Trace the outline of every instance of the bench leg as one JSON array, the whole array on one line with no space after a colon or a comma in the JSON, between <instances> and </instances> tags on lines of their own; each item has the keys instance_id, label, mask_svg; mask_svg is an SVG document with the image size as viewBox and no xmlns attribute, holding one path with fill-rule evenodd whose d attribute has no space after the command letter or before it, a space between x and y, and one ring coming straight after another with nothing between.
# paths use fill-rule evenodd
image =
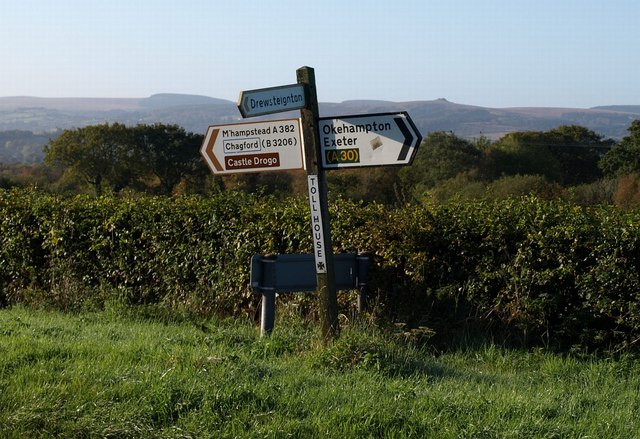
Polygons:
<instances>
[{"instance_id":1,"label":"bench leg","mask_svg":"<svg viewBox=\"0 0 640 439\"><path fill-rule=\"evenodd\" d=\"M274 326L275 320L275 291L263 291L262 297L261 320L261 336L269 335L272 331Z\"/></svg>"}]
</instances>

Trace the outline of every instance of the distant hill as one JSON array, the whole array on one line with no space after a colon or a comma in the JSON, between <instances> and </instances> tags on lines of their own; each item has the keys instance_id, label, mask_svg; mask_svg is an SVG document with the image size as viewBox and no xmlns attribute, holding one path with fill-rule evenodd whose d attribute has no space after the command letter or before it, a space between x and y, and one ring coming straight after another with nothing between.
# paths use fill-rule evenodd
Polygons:
<instances>
[{"instance_id":1,"label":"distant hill","mask_svg":"<svg viewBox=\"0 0 640 439\"><path fill-rule=\"evenodd\" d=\"M131 125L142 123L155 123L178 124L190 132L204 133L208 125L236 122L242 119L235 102L205 96L163 93L144 98L53 98L23 97L0 97L0 131L26 131L44 137L61 129L74 128L106 122L119 122ZM494 140L512 131L543 131L563 125L581 125L607 138L619 139L626 135L626 131L633 119L640 119L640 105L616 105L596 107L587 109L530 107L526 108L490 108L453 103L443 99L427 101L393 102L370 100L354 100L337 103L320 103L320 116L334 116L399 111L407 111L423 135L436 131L450 131L461 137L472 138L484 136ZM34 161L42 160L41 146L33 146L33 137L28 136L30 149L39 148L37 153L25 151L18 155L7 151L7 144L0 144L0 162L10 163L18 157L32 157ZM288 112L262 118L298 117L298 112ZM21 147L14 134L10 148Z\"/></svg>"},{"instance_id":2,"label":"distant hill","mask_svg":"<svg viewBox=\"0 0 640 439\"><path fill-rule=\"evenodd\" d=\"M619 139L626 135L630 123L635 119L640 119L640 106L617 106L593 108L589 109L532 107L514 108L490 108L452 103L443 98L431 101L416 101L399 103L379 101L346 101L339 104L320 104L321 113L325 112L334 115L407 110L423 135L435 131L450 131L463 138L475 138L483 136L494 140L514 131L544 131L563 125L580 125L590 129L606 138Z\"/></svg>"},{"instance_id":3,"label":"distant hill","mask_svg":"<svg viewBox=\"0 0 640 439\"><path fill-rule=\"evenodd\" d=\"M230 101L211 97L196 95L170 94L167 93L163 94L157 94L140 101L140 105L142 108L153 109L157 109L188 106L213 105L223 105L221 106L229 105Z\"/></svg>"},{"instance_id":4,"label":"distant hill","mask_svg":"<svg viewBox=\"0 0 640 439\"><path fill-rule=\"evenodd\" d=\"M624 112L631 113L640 114L640 105L612 105L610 106L599 106L591 108L597 110L606 110L620 112Z\"/></svg>"},{"instance_id":5,"label":"distant hill","mask_svg":"<svg viewBox=\"0 0 640 439\"><path fill-rule=\"evenodd\" d=\"M228 105L233 103L227 100L197 95L163 93L153 95L147 98L44 98L23 96L13 97L0 97L0 110L35 109L35 108L74 112L84 111L107 112L116 110L125 111L144 111L155 109L199 105Z\"/></svg>"}]
</instances>

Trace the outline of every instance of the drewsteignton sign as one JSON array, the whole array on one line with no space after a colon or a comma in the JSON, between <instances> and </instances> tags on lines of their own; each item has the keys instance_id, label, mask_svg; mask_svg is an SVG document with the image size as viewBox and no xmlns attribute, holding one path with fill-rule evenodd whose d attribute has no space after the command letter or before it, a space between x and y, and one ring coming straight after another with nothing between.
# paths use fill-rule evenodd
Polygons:
<instances>
[{"instance_id":1,"label":"drewsteignton sign","mask_svg":"<svg viewBox=\"0 0 640 439\"><path fill-rule=\"evenodd\" d=\"M305 108L306 102L304 86L300 84L287 85L267 88L243 91L240 94L237 106L243 118L251 117Z\"/></svg>"}]
</instances>

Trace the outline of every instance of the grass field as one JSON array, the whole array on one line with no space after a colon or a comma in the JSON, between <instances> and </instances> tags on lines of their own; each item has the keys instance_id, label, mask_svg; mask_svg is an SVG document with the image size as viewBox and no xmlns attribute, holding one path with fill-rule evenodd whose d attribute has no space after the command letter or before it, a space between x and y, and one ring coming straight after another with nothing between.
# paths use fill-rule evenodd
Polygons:
<instances>
[{"instance_id":1,"label":"grass field","mask_svg":"<svg viewBox=\"0 0 640 439\"><path fill-rule=\"evenodd\" d=\"M513 351L490 345L440 353L364 324L345 325L340 340L325 348L315 328L293 317L279 318L274 335L261 339L254 324L242 321L196 321L149 308L134 310L113 309L98 313L66 314L17 308L0 310L0 437L15 438L46 437L310 437L359 438L365 437L476 438L640 438L640 361L631 355L616 359L562 356L541 351Z\"/></svg>"}]
</instances>

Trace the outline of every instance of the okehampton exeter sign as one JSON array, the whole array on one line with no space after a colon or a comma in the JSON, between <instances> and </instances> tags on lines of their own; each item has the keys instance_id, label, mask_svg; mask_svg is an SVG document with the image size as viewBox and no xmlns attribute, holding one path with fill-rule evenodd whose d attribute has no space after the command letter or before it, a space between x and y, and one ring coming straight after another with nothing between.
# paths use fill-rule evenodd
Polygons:
<instances>
[{"instance_id":1,"label":"okehampton exeter sign","mask_svg":"<svg viewBox=\"0 0 640 439\"><path fill-rule=\"evenodd\" d=\"M405 165L411 164L421 140L421 135L406 112L386 113L325 118L320 118L319 125L320 144L322 151L322 166L326 169L374 166Z\"/></svg>"}]
</instances>

